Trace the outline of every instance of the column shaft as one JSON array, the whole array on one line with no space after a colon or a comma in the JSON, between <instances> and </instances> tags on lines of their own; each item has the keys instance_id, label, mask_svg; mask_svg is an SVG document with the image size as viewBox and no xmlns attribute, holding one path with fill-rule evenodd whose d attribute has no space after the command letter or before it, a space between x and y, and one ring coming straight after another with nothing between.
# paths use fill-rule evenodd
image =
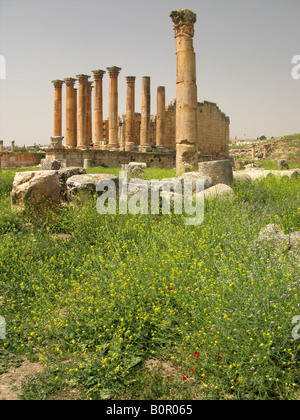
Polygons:
<instances>
[{"instance_id":1,"label":"column shaft","mask_svg":"<svg viewBox=\"0 0 300 420\"><path fill-rule=\"evenodd\" d=\"M71 78L64 79L66 86L66 123L65 140L65 144L66 148L75 148L76 146L75 132L74 113L75 104L74 97L74 84L77 79Z\"/></svg>"},{"instance_id":2,"label":"column shaft","mask_svg":"<svg viewBox=\"0 0 300 420\"><path fill-rule=\"evenodd\" d=\"M94 93L94 148L100 148L101 143L103 140L103 81L103 76L106 72L102 70L93 70L94 78L94 88L95 86Z\"/></svg>"},{"instance_id":3,"label":"column shaft","mask_svg":"<svg viewBox=\"0 0 300 420\"><path fill-rule=\"evenodd\" d=\"M118 76L121 69L115 66L110 67L106 67L109 73L109 140L108 147L113 148L118 147Z\"/></svg>"},{"instance_id":4,"label":"column shaft","mask_svg":"<svg viewBox=\"0 0 300 420\"><path fill-rule=\"evenodd\" d=\"M93 90L92 82L89 81L87 85L87 94L86 113L86 140L85 142L88 147L92 142L92 109L91 105L92 101L92 88Z\"/></svg>"},{"instance_id":5,"label":"column shaft","mask_svg":"<svg viewBox=\"0 0 300 420\"><path fill-rule=\"evenodd\" d=\"M74 88L74 93L73 91L74 97L74 119L74 142L75 146L73 147L77 147L77 90L78 89Z\"/></svg>"},{"instance_id":6,"label":"column shaft","mask_svg":"<svg viewBox=\"0 0 300 420\"><path fill-rule=\"evenodd\" d=\"M62 86L64 82L61 80L53 80L52 82L54 85L55 90L54 95L54 136L61 136L62 134Z\"/></svg>"},{"instance_id":7,"label":"column shaft","mask_svg":"<svg viewBox=\"0 0 300 420\"><path fill-rule=\"evenodd\" d=\"M156 131L156 146L165 146L165 122L166 118L165 105L165 87L160 85L157 89L157 110Z\"/></svg>"},{"instance_id":8,"label":"column shaft","mask_svg":"<svg viewBox=\"0 0 300 420\"><path fill-rule=\"evenodd\" d=\"M127 90L126 113L125 136L125 143L134 143L138 144L138 139L135 138L135 119L134 121L135 113L135 76L128 76L126 77L127 83Z\"/></svg>"},{"instance_id":9,"label":"column shaft","mask_svg":"<svg viewBox=\"0 0 300 420\"><path fill-rule=\"evenodd\" d=\"M81 74L76 76L79 81L78 100L78 113L77 136L77 148L86 148L89 146L86 142L86 120L87 98L88 80L89 76Z\"/></svg>"},{"instance_id":10,"label":"column shaft","mask_svg":"<svg viewBox=\"0 0 300 420\"><path fill-rule=\"evenodd\" d=\"M176 44L176 170L178 174L183 172L197 169L198 158L197 155L197 97L196 74L196 64L195 55L193 47L194 25L196 21L196 14L187 9L183 9L171 12L170 16L174 24Z\"/></svg>"},{"instance_id":11,"label":"column shaft","mask_svg":"<svg viewBox=\"0 0 300 420\"><path fill-rule=\"evenodd\" d=\"M150 140L150 106L151 102L150 89L150 77L144 76L142 79L142 97L141 118L140 141L140 150L145 151L151 149Z\"/></svg>"}]
</instances>

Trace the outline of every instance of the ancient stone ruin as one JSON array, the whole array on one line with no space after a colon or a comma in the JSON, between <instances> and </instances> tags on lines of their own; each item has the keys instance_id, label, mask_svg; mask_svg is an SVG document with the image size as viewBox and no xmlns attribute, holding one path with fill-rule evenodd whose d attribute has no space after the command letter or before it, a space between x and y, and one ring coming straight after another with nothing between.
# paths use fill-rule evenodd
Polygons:
<instances>
[{"instance_id":1,"label":"ancient stone ruin","mask_svg":"<svg viewBox=\"0 0 300 420\"><path fill-rule=\"evenodd\" d=\"M118 166L134 161L144 162L149 166L172 168L176 165L177 174L197 169L198 162L229 159L229 118L213 103L206 101L198 102L197 97L195 52L193 47L194 25L196 21L196 14L187 9L172 11L170 15L174 25L176 48L176 98L167 107L165 103L165 86L157 86L157 115L153 116L150 109L151 87L151 80L149 76L142 77L142 102L140 114L135 109L135 76L126 76L127 86L126 115L118 115L118 78L122 68L115 66L107 67L109 79L109 101L108 120L103 120L103 80L106 70L93 70L93 81L89 81L90 75L81 74L61 80L53 80L54 90L54 132L51 138L51 147L47 152L47 158L65 162L66 166L82 166L86 158L95 165ZM66 87L65 100L65 116L66 120L64 137L62 131L63 87L64 83ZM78 81L78 92L74 85ZM93 101L92 92L94 87Z\"/></svg>"}]
</instances>

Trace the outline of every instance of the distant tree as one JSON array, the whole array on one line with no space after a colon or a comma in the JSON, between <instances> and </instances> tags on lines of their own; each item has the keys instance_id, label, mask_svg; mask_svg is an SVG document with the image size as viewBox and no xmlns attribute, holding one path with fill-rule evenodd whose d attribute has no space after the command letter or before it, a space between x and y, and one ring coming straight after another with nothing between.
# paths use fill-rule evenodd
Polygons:
<instances>
[{"instance_id":1,"label":"distant tree","mask_svg":"<svg viewBox=\"0 0 300 420\"><path fill-rule=\"evenodd\" d=\"M262 137L261 135L259 139L262 140L266 140L267 139L265 135L262 135Z\"/></svg>"}]
</instances>

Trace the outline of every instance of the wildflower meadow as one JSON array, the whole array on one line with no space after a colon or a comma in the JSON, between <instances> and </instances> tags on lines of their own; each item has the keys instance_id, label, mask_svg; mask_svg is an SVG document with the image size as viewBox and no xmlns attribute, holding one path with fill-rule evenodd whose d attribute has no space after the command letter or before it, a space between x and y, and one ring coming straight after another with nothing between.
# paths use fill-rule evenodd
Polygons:
<instances>
[{"instance_id":1,"label":"wildflower meadow","mask_svg":"<svg viewBox=\"0 0 300 420\"><path fill-rule=\"evenodd\" d=\"M12 366L18 366L24 358L41 364L41 370L23 381L21 399L56 399L72 397L83 399L300 399L300 339L292 337L293 317L300 314L300 265L299 250L277 249L273 244L256 240L260 231L267 223L276 223L286 233L300 230L300 179L270 177L247 184L239 183L233 185L234 197L226 200L215 199L205 203L203 224L189 226L185 225L185 214L99 215L96 209L96 196L87 202L67 205L48 223L12 213L9 196L15 171L3 170L0 174L0 314L6 321L6 337L0 340L0 376ZM167 176L174 176L174 170L146 169L146 178L160 179ZM108 168L106 172L118 174L120 168Z\"/></svg>"}]
</instances>

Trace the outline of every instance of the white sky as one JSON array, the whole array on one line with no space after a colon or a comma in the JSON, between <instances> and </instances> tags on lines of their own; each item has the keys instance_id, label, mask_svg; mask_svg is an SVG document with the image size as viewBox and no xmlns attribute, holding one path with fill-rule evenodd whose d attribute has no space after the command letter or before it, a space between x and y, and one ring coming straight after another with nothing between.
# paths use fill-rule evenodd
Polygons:
<instances>
[{"instance_id":1,"label":"white sky","mask_svg":"<svg viewBox=\"0 0 300 420\"><path fill-rule=\"evenodd\" d=\"M126 112L126 75L136 75L136 112L140 112L142 76L151 76L151 114L156 115L156 90L159 85L165 86L167 105L176 95L175 77L176 73L175 40L172 22L169 15L172 10L188 8L197 14L194 41L197 64L198 102L205 100L217 103L219 107L231 119L230 132L231 137L251 138L263 135L276 136L300 132L300 80L292 79L292 57L300 54L300 0L0 0L0 54L6 59L6 80L0 80L0 137L6 146L14 139L18 145L38 143L49 144L53 129L53 108L54 90L51 80L72 77L81 73L92 75L92 70L115 66L122 67L119 77L119 115ZM108 72L103 79L104 95L104 118L108 117ZM63 92L63 131L64 125L65 86Z\"/></svg>"}]
</instances>

